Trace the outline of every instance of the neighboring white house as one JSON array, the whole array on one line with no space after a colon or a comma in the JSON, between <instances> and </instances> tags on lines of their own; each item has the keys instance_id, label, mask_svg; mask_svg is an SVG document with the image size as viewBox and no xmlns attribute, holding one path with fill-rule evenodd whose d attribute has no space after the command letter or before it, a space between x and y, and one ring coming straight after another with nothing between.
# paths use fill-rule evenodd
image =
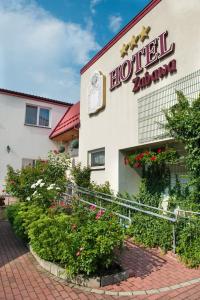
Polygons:
<instances>
[{"instance_id":1,"label":"neighboring white house","mask_svg":"<svg viewBox=\"0 0 200 300\"><path fill-rule=\"evenodd\" d=\"M58 150L59 146L59 142L51 140L49 136L54 128L66 112L72 105L68 103L55 100L12 91L0 89L0 192L4 189L6 172L7 170L7 165L11 165L14 169L19 169L24 166L30 164L34 164L34 161L40 158L42 159L46 159L47 155L50 150Z\"/></svg>"}]
</instances>

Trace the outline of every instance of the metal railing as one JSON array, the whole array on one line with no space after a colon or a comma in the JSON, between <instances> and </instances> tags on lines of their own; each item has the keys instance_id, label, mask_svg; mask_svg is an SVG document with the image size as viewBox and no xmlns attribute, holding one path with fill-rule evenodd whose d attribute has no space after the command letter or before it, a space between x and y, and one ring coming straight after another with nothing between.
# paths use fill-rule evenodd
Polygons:
<instances>
[{"instance_id":1,"label":"metal railing","mask_svg":"<svg viewBox=\"0 0 200 300\"><path fill-rule=\"evenodd\" d=\"M164 210L158 207L151 206L137 201L133 199L127 199L120 196L98 192L81 187L70 184L67 188L67 192L65 194L65 202L69 203L75 198L81 203L83 203L89 206L93 205L100 209L104 210L111 209L113 213L119 217L120 223L124 224L125 227L130 226L135 212L139 212L150 216L168 221L172 224L172 244L173 252L176 253L176 227L178 219L183 219L187 222L190 221L191 214L197 217L200 215L200 212L185 211L181 210L175 211Z\"/></svg>"}]
</instances>

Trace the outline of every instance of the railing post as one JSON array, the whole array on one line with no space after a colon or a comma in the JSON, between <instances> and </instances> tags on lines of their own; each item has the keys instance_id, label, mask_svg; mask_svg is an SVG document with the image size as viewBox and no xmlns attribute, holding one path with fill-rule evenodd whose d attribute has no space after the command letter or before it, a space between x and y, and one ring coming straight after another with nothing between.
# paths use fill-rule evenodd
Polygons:
<instances>
[{"instance_id":1,"label":"railing post","mask_svg":"<svg viewBox=\"0 0 200 300\"><path fill-rule=\"evenodd\" d=\"M129 208L129 218L130 222L129 220L131 226L131 212Z\"/></svg>"},{"instance_id":2,"label":"railing post","mask_svg":"<svg viewBox=\"0 0 200 300\"><path fill-rule=\"evenodd\" d=\"M176 251L176 240L175 229L175 225L173 222L173 252L175 255Z\"/></svg>"}]
</instances>

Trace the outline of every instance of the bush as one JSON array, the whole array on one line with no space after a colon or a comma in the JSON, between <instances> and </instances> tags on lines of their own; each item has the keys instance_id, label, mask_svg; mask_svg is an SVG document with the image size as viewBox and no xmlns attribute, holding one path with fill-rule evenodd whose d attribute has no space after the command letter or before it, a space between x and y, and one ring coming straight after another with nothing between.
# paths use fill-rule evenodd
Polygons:
<instances>
[{"instance_id":1,"label":"bush","mask_svg":"<svg viewBox=\"0 0 200 300\"><path fill-rule=\"evenodd\" d=\"M72 168L71 172L73 180L77 186L79 186L85 188L89 188L90 184L91 169L88 167L81 167L81 164L79 163Z\"/></svg>"},{"instance_id":2,"label":"bush","mask_svg":"<svg viewBox=\"0 0 200 300\"><path fill-rule=\"evenodd\" d=\"M33 195L34 189L31 187L40 181L40 186L39 184L35 185L40 188L42 182L45 183L46 188L55 184L54 189L55 191L57 186L60 190L55 193L55 197L56 196L59 195L66 190L66 179L65 172L69 166L69 158L64 154L57 154L50 152L48 157L48 161L37 161L35 166L28 166L19 170L15 171L11 166L8 166L7 176L6 183L6 192L16 197L21 201L32 200L31 195ZM52 195L52 191L49 190L48 200L52 200L51 199L54 195ZM46 189L42 196L43 198L46 194L46 200L48 192Z\"/></svg>"},{"instance_id":3,"label":"bush","mask_svg":"<svg viewBox=\"0 0 200 300\"><path fill-rule=\"evenodd\" d=\"M177 247L177 252L180 256L182 261L187 265L190 267L198 267L200 264L200 221L196 218L194 218L194 219L182 221L179 225L180 229L179 227L177 242L178 242Z\"/></svg>"},{"instance_id":4,"label":"bush","mask_svg":"<svg viewBox=\"0 0 200 300\"><path fill-rule=\"evenodd\" d=\"M89 211L83 208L81 212L82 218L80 222L80 209L70 216L62 214L52 217L47 216L34 222L30 225L29 236L34 251L42 258L50 261L57 262L66 267L67 271L70 275L82 274L87 275L92 275L102 272L111 266L115 258L115 250L120 248L122 246L123 238L123 231L116 218L108 212L96 211L96 209Z\"/></svg>"},{"instance_id":5,"label":"bush","mask_svg":"<svg viewBox=\"0 0 200 300\"><path fill-rule=\"evenodd\" d=\"M173 230L172 225L169 221L141 213L136 212L134 215L132 219L132 223L129 229L128 230L128 234L131 235L136 242L141 244L147 247L159 247L164 251L166 251L172 249L173 234Z\"/></svg>"},{"instance_id":6,"label":"bush","mask_svg":"<svg viewBox=\"0 0 200 300\"><path fill-rule=\"evenodd\" d=\"M39 207L34 205L30 205L30 204L26 202L22 202L20 203L14 204L8 207L7 210L7 214L8 218L11 223L16 234L18 236L26 242L28 242L28 233L29 225L34 221L41 217L44 212L42 208Z\"/></svg>"},{"instance_id":7,"label":"bush","mask_svg":"<svg viewBox=\"0 0 200 300\"><path fill-rule=\"evenodd\" d=\"M120 249L122 245L124 236L122 227L119 225L118 220L113 214L109 212L105 212L101 210L95 209L95 207L91 207L91 212L84 211L84 213L87 217L87 221L84 222L84 226L77 227L76 232L73 236L71 246L71 251L69 251L67 270L70 274L76 274L81 273L87 275L101 274L105 272L113 263L116 259L116 255L115 250Z\"/></svg>"},{"instance_id":8,"label":"bush","mask_svg":"<svg viewBox=\"0 0 200 300\"><path fill-rule=\"evenodd\" d=\"M7 207L6 212L7 217L13 227L13 225L14 221L18 212L20 207L20 203L16 203L14 204L13 204Z\"/></svg>"},{"instance_id":9,"label":"bush","mask_svg":"<svg viewBox=\"0 0 200 300\"><path fill-rule=\"evenodd\" d=\"M113 191L111 189L110 184L107 180L104 184L97 184L94 182L93 181L90 185L90 190L98 193L103 193L109 195L114 195Z\"/></svg>"},{"instance_id":10,"label":"bush","mask_svg":"<svg viewBox=\"0 0 200 300\"><path fill-rule=\"evenodd\" d=\"M57 216L51 217L47 215L41 218L34 222L30 225L29 236L33 250L42 258L49 261L54 262L60 262L61 264L66 263L64 257L65 257L69 242L70 224L69 216L62 214Z\"/></svg>"}]
</instances>

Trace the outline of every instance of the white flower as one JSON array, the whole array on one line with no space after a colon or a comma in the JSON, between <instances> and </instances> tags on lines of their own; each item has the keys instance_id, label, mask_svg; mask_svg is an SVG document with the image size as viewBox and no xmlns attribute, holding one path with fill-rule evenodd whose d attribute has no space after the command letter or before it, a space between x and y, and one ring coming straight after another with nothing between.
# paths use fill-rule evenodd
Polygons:
<instances>
[{"instance_id":1,"label":"white flower","mask_svg":"<svg viewBox=\"0 0 200 300\"><path fill-rule=\"evenodd\" d=\"M46 183L40 183L40 187L43 187L45 184Z\"/></svg>"},{"instance_id":2,"label":"white flower","mask_svg":"<svg viewBox=\"0 0 200 300\"><path fill-rule=\"evenodd\" d=\"M27 197L26 200L29 201L30 201L30 197Z\"/></svg>"},{"instance_id":3,"label":"white flower","mask_svg":"<svg viewBox=\"0 0 200 300\"><path fill-rule=\"evenodd\" d=\"M56 190L60 190L60 188L58 187L56 187Z\"/></svg>"},{"instance_id":4,"label":"white flower","mask_svg":"<svg viewBox=\"0 0 200 300\"><path fill-rule=\"evenodd\" d=\"M31 187L32 189L36 188L36 184L32 184Z\"/></svg>"},{"instance_id":5,"label":"white flower","mask_svg":"<svg viewBox=\"0 0 200 300\"><path fill-rule=\"evenodd\" d=\"M36 190L33 194L34 197L37 193L37 192Z\"/></svg>"},{"instance_id":6,"label":"white flower","mask_svg":"<svg viewBox=\"0 0 200 300\"><path fill-rule=\"evenodd\" d=\"M43 180L44 179L40 179L37 181L37 185L41 184Z\"/></svg>"},{"instance_id":7,"label":"white flower","mask_svg":"<svg viewBox=\"0 0 200 300\"><path fill-rule=\"evenodd\" d=\"M52 190L55 186L55 184L51 184L47 189L48 190Z\"/></svg>"}]
</instances>

